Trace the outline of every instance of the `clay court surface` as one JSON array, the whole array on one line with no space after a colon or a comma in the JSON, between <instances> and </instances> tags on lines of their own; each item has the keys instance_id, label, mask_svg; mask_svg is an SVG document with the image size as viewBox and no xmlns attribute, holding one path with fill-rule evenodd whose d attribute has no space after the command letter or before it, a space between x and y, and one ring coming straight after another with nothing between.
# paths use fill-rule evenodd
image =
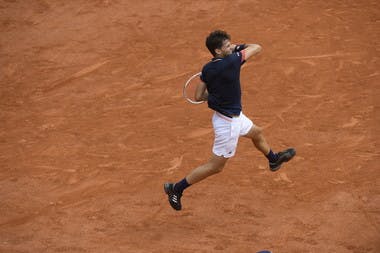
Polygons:
<instances>
[{"instance_id":1,"label":"clay court surface","mask_svg":"<svg viewBox=\"0 0 380 253\"><path fill-rule=\"evenodd\" d=\"M29 1L1 0L0 8L0 252L125 252L138 253L215 252L244 253L267 249L275 253L380 253L380 173L379 168L380 88L380 3L375 0L314 1L310 0L288 1L271 0L201 1L150 0L136 1ZM180 180L192 169L208 160L213 142L211 112L206 105L190 105L181 96L182 84L211 58L203 42L210 31L219 28L226 30L232 35L232 42L260 43L264 51L241 71L244 113L263 128L269 144L277 151L291 146L297 148L297 156L276 173L269 172L267 161L248 140L241 138L236 156L229 161L224 171L188 189L182 198L183 210L177 213L169 205L163 190L163 182Z\"/></svg>"}]
</instances>

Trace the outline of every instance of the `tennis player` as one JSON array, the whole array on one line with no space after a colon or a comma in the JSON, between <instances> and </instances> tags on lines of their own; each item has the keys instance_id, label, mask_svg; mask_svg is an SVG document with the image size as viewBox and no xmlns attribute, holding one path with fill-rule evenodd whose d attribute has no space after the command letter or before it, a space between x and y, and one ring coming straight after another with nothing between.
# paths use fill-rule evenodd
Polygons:
<instances>
[{"instance_id":1,"label":"tennis player","mask_svg":"<svg viewBox=\"0 0 380 253\"><path fill-rule=\"evenodd\" d=\"M287 162L293 158L296 153L295 149L290 148L278 153L273 152L266 141L262 132L262 128L256 125L247 117L242 112L240 77L240 72L242 64L253 56L259 53L262 49L260 45L256 44L244 44L238 45L232 44L230 35L223 31L217 30L209 34L206 40L206 45L214 58L204 66L200 77L202 82L197 88L195 97L198 102L203 100L208 102L208 107L214 111L212 121L215 137L213 147L213 153L208 162L196 168L192 171L184 178L176 183L165 183L164 188L171 206L176 210L182 210L181 199L184 190L190 186L214 174L221 172L229 158L233 157L237 147L238 141L241 136L251 139L255 147L265 155L269 162L269 167L271 171L276 171L281 168L282 163Z\"/></svg>"}]
</instances>

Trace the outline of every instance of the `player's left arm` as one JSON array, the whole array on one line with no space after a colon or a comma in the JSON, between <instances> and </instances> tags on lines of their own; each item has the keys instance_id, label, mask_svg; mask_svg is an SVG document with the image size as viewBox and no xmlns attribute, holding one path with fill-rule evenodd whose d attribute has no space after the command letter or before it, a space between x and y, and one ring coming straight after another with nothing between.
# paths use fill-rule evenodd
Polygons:
<instances>
[{"instance_id":1,"label":"player's left arm","mask_svg":"<svg viewBox=\"0 0 380 253\"><path fill-rule=\"evenodd\" d=\"M199 83L196 89L195 94L195 100L198 101L207 101L208 97L208 93L206 88L206 84L204 82L200 82L202 83Z\"/></svg>"}]
</instances>

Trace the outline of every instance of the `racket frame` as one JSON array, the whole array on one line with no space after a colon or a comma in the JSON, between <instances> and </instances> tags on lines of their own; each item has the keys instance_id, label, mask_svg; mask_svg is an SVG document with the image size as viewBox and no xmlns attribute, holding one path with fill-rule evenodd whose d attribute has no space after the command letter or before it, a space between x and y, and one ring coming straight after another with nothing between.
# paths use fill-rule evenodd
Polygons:
<instances>
[{"instance_id":1,"label":"racket frame","mask_svg":"<svg viewBox=\"0 0 380 253\"><path fill-rule=\"evenodd\" d=\"M201 104L205 102L206 101L195 101L191 99L187 96L186 90L191 81L195 78L199 77L201 74L201 72L199 72L195 74L189 78L186 82L183 87L183 97L189 102L193 104Z\"/></svg>"}]
</instances>

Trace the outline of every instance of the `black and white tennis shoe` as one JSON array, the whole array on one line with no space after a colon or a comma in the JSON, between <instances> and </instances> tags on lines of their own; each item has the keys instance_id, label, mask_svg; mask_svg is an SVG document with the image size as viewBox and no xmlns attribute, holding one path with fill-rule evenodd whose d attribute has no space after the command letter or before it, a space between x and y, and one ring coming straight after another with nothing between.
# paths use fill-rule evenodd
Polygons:
<instances>
[{"instance_id":1,"label":"black and white tennis shoe","mask_svg":"<svg viewBox=\"0 0 380 253\"><path fill-rule=\"evenodd\" d=\"M276 162L269 162L270 170L272 171L276 171L281 168L282 163L290 161L296 154L296 150L293 148L289 148L288 150L282 151L278 153L278 158Z\"/></svg>"},{"instance_id":2,"label":"black and white tennis shoe","mask_svg":"<svg viewBox=\"0 0 380 253\"><path fill-rule=\"evenodd\" d=\"M174 184L172 183L165 183L164 186L164 190L165 192L168 196L168 200L173 209L177 210L178 211L182 209L181 201L182 193L179 193L174 190Z\"/></svg>"}]
</instances>

